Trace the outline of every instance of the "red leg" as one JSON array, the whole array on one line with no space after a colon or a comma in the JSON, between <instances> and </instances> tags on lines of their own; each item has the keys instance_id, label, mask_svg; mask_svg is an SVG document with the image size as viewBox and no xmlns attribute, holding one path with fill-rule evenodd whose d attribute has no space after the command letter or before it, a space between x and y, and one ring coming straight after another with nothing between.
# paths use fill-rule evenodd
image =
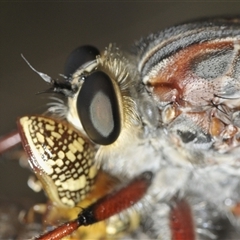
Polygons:
<instances>
[{"instance_id":1,"label":"red leg","mask_svg":"<svg viewBox=\"0 0 240 240\"><path fill-rule=\"evenodd\" d=\"M170 226L172 234L172 239L175 240L195 240L195 233L193 220L192 216L192 212L189 205L186 200L181 200L177 201L175 206L172 209L170 215Z\"/></svg>"},{"instance_id":2,"label":"red leg","mask_svg":"<svg viewBox=\"0 0 240 240\"><path fill-rule=\"evenodd\" d=\"M233 207L232 208L231 210L233 214L237 217L240 217L240 202L238 203Z\"/></svg>"},{"instance_id":3,"label":"red leg","mask_svg":"<svg viewBox=\"0 0 240 240\"><path fill-rule=\"evenodd\" d=\"M15 131L11 132L11 133L4 136L0 138L0 154L1 154L6 151L20 143L21 143L20 135L19 135L18 131Z\"/></svg>"},{"instance_id":4,"label":"red leg","mask_svg":"<svg viewBox=\"0 0 240 240\"><path fill-rule=\"evenodd\" d=\"M85 209L80 213L76 219L70 222L66 223L52 231L38 237L35 239L47 240L51 239L52 240L57 240L69 235L79 227L84 226L90 225L103 220L107 219L112 216L119 213L125 209L129 208L142 198L145 194L151 182L152 177L152 173L146 172L135 179L126 186L122 188L116 192L107 195Z\"/></svg>"}]
</instances>

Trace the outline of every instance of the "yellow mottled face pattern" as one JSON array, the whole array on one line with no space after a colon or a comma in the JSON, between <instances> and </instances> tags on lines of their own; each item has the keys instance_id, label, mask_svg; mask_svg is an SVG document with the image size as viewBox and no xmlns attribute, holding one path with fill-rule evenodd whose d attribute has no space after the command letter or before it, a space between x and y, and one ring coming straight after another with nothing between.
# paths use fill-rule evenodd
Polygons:
<instances>
[{"instance_id":1,"label":"yellow mottled face pattern","mask_svg":"<svg viewBox=\"0 0 240 240\"><path fill-rule=\"evenodd\" d=\"M85 139L74 129L65 122L59 122L48 117L33 116L29 117L27 116L20 119L19 123L23 129L22 133L24 141L24 148L29 154L30 158L29 162L31 167L42 183L44 188L53 200L61 205L71 207L78 203L82 199L84 198L90 189L97 171L93 163L94 151L92 144Z\"/></svg>"}]
</instances>

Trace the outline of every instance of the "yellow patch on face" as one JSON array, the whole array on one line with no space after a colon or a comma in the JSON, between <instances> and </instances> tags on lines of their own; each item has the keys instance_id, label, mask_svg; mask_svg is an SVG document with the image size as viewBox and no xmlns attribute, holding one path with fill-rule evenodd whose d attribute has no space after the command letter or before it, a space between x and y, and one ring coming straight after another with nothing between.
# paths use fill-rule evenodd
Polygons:
<instances>
[{"instance_id":1,"label":"yellow patch on face","mask_svg":"<svg viewBox=\"0 0 240 240\"><path fill-rule=\"evenodd\" d=\"M70 161L74 162L76 160L76 156L70 151L69 150L66 154L66 156Z\"/></svg>"},{"instance_id":2,"label":"yellow patch on face","mask_svg":"<svg viewBox=\"0 0 240 240\"><path fill-rule=\"evenodd\" d=\"M55 132L51 132L51 133L53 137L58 139L62 137L61 136L59 133Z\"/></svg>"},{"instance_id":3,"label":"yellow patch on face","mask_svg":"<svg viewBox=\"0 0 240 240\"><path fill-rule=\"evenodd\" d=\"M69 150L73 153L73 154L77 152L77 149L72 143L68 145Z\"/></svg>"},{"instance_id":4,"label":"yellow patch on face","mask_svg":"<svg viewBox=\"0 0 240 240\"><path fill-rule=\"evenodd\" d=\"M54 125L46 124L45 126L46 130L51 131L53 131L54 133L55 127Z\"/></svg>"},{"instance_id":5,"label":"yellow patch on face","mask_svg":"<svg viewBox=\"0 0 240 240\"><path fill-rule=\"evenodd\" d=\"M37 140L41 143L44 143L45 139L44 141L44 136L38 132L37 131L36 136Z\"/></svg>"},{"instance_id":6,"label":"yellow patch on face","mask_svg":"<svg viewBox=\"0 0 240 240\"><path fill-rule=\"evenodd\" d=\"M65 157L65 153L63 151L59 151L58 154L57 154L60 159L64 159Z\"/></svg>"},{"instance_id":7,"label":"yellow patch on face","mask_svg":"<svg viewBox=\"0 0 240 240\"><path fill-rule=\"evenodd\" d=\"M92 180L96 175L97 173L97 171L95 167L91 167L89 172L89 176Z\"/></svg>"}]
</instances>

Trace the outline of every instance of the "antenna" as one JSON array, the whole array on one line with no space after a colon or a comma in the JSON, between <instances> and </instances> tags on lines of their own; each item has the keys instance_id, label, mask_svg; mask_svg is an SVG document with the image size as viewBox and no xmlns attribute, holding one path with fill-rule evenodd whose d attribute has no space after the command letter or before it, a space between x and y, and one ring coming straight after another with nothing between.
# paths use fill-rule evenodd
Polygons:
<instances>
[{"instance_id":1,"label":"antenna","mask_svg":"<svg viewBox=\"0 0 240 240\"><path fill-rule=\"evenodd\" d=\"M30 64L24 56L22 53L21 56L31 69L35 72L46 82L52 84L54 82L52 78L46 74L38 71Z\"/></svg>"}]
</instances>

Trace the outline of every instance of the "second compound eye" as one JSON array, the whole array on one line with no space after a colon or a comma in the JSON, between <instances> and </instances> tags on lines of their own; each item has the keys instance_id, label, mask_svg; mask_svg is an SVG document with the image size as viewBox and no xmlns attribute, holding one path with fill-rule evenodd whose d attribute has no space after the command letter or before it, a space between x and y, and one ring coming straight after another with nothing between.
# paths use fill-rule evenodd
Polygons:
<instances>
[{"instance_id":1,"label":"second compound eye","mask_svg":"<svg viewBox=\"0 0 240 240\"><path fill-rule=\"evenodd\" d=\"M96 71L87 77L83 84L78 96L77 103L77 110L83 127L90 139L94 142L98 144L104 145L108 145L114 142L118 137L120 133L121 121L120 111L117 96L113 84L109 76L105 73L101 71Z\"/></svg>"},{"instance_id":2,"label":"second compound eye","mask_svg":"<svg viewBox=\"0 0 240 240\"><path fill-rule=\"evenodd\" d=\"M96 48L92 46L88 45L84 46L81 46L75 49L69 56L65 64L64 75L68 77L68 78L72 76L73 74L79 67L88 62L96 59L96 56L100 54L99 50Z\"/></svg>"}]
</instances>

